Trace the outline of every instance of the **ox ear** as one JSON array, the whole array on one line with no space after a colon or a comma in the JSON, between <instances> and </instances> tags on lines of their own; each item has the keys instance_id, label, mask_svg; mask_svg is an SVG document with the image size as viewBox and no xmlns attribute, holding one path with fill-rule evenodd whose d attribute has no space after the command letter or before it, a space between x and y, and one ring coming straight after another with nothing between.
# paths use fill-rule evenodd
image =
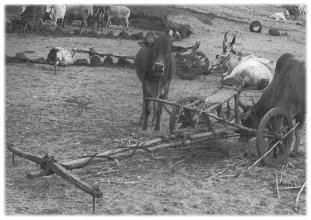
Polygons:
<instances>
[{"instance_id":1,"label":"ox ear","mask_svg":"<svg viewBox=\"0 0 311 220\"><path fill-rule=\"evenodd\" d=\"M234 36L232 40L231 44L232 46L235 42L236 38L236 34L234 34Z\"/></svg>"},{"instance_id":2,"label":"ox ear","mask_svg":"<svg viewBox=\"0 0 311 220\"><path fill-rule=\"evenodd\" d=\"M187 51L187 49L183 47L179 46L175 46L173 44L171 48L172 52L182 53Z\"/></svg>"}]
</instances>

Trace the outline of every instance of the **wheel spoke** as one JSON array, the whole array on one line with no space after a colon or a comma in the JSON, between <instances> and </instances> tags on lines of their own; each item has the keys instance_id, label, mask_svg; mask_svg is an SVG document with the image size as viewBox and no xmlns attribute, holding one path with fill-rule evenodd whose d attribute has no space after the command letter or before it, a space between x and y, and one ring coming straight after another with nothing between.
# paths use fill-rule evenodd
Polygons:
<instances>
[{"instance_id":1,"label":"wheel spoke","mask_svg":"<svg viewBox=\"0 0 311 220\"><path fill-rule=\"evenodd\" d=\"M270 124L270 120L267 124L267 126L270 131L273 131L274 130L272 125Z\"/></svg>"},{"instance_id":2,"label":"wheel spoke","mask_svg":"<svg viewBox=\"0 0 311 220\"><path fill-rule=\"evenodd\" d=\"M263 135L262 133L263 137L272 138L276 138L276 136L274 132L264 129L262 131Z\"/></svg>"},{"instance_id":3,"label":"wheel spoke","mask_svg":"<svg viewBox=\"0 0 311 220\"><path fill-rule=\"evenodd\" d=\"M289 130L289 126L286 126L282 127L279 131L282 135L283 133L288 131Z\"/></svg>"},{"instance_id":4,"label":"wheel spoke","mask_svg":"<svg viewBox=\"0 0 311 220\"><path fill-rule=\"evenodd\" d=\"M276 159L277 157L277 151L276 147L272 150L273 152L273 158Z\"/></svg>"},{"instance_id":5,"label":"wheel spoke","mask_svg":"<svg viewBox=\"0 0 311 220\"><path fill-rule=\"evenodd\" d=\"M278 144L278 148L280 153L283 154L284 152L284 147L283 149L284 142L283 144L282 142Z\"/></svg>"},{"instance_id":6,"label":"wheel spoke","mask_svg":"<svg viewBox=\"0 0 311 220\"><path fill-rule=\"evenodd\" d=\"M274 140L273 139L269 139L265 144L265 149L268 149L266 151L270 150L271 147L270 146L273 141L274 143Z\"/></svg>"}]
</instances>

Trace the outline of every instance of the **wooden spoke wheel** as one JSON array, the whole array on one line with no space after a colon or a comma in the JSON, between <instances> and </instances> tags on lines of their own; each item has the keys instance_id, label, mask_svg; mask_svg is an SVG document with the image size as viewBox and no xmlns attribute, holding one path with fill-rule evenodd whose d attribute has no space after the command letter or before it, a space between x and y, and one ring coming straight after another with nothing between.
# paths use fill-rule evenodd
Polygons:
<instances>
[{"instance_id":1,"label":"wooden spoke wheel","mask_svg":"<svg viewBox=\"0 0 311 220\"><path fill-rule=\"evenodd\" d=\"M201 73L201 64L200 59L190 54L185 54L187 55L181 55L177 57L177 75L182 79L191 80Z\"/></svg>"},{"instance_id":2,"label":"wooden spoke wheel","mask_svg":"<svg viewBox=\"0 0 311 220\"><path fill-rule=\"evenodd\" d=\"M185 130L187 128L191 129L195 127L195 125L199 123L198 120L202 120L198 113L195 111L188 110L175 106L172 110L169 121L169 129L171 134L175 134L177 130L181 129ZM203 100L197 97L186 97L176 102L179 104L184 106L185 105L191 105L193 108L201 106L204 102Z\"/></svg>"},{"instance_id":3,"label":"wooden spoke wheel","mask_svg":"<svg viewBox=\"0 0 311 220\"><path fill-rule=\"evenodd\" d=\"M262 119L259 125L257 134L256 138L257 146L257 150L260 157L261 157L275 145L279 141L280 141L273 150L264 157L263 158L263 162L267 165L271 165L276 164L282 161L288 157L292 143L293 139L293 131L289 133L285 138L284 135L288 133L293 126L293 121L288 114L284 109L277 107L279 108L274 108L267 112Z\"/></svg>"}]
</instances>

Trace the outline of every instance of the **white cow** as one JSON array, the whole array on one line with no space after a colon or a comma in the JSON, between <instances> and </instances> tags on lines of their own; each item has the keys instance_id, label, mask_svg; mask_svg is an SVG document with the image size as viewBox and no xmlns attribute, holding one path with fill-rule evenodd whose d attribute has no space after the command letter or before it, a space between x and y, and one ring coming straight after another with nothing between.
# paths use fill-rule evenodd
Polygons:
<instances>
[{"instance_id":1,"label":"white cow","mask_svg":"<svg viewBox=\"0 0 311 220\"><path fill-rule=\"evenodd\" d=\"M130 14L130 9L128 7L124 6L107 6L106 8L106 12L108 16L108 18L106 26L106 31L109 27L111 22L111 18L115 17L118 18L122 18L124 19L126 24L126 28L128 28L129 24L129 21L128 21Z\"/></svg>"},{"instance_id":2,"label":"white cow","mask_svg":"<svg viewBox=\"0 0 311 220\"><path fill-rule=\"evenodd\" d=\"M243 87L247 89L261 90L267 87L267 85L272 81L273 75L270 70L273 68L273 62L268 60L264 58L259 58L253 55L245 56L247 57L241 57L233 54L225 56L218 56L218 65L223 67L221 71L228 71L224 74L223 83L227 85L234 86L243 84Z\"/></svg>"},{"instance_id":3,"label":"white cow","mask_svg":"<svg viewBox=\"0 0 311 220\"><path fill-rule=\"evenodd\" d=\"M285 13L283 12L277 12L273 14L272 13L271 18L272 18L278 21L281 20L286 20L285 15L286 11Z\"/></svg>"},{"instance_id":4,"label":"white cow","mask_svg":"<svg viewBox=\"0 0 311 220\"><path fill-rule=\"evenodd\" d=\"M62 19L61 27L63 27L63 24L66 11L66 6L64 5L47 5L46 8L46 12L49 13L50 17L50 19L54 21L54 29L57 24L57 20L60 19Z\"/></svg>"},{"instance_id":5,"label":"white cow","mask_svg":"<svg viewBox=\"0 0 311 220\"><path fill-rule=\"evenodd\" d=\"M306 5L305 4L301 4L297 6L299 7L298 8L300 16L305 15L307 10L306 7Z\"/></svg>"}]
</instances>

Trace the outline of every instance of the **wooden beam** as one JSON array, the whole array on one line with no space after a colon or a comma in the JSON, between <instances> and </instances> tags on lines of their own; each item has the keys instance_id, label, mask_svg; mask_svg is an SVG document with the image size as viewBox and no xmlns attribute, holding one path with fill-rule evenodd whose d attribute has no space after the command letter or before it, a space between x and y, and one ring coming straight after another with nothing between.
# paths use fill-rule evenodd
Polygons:
<instances>
[{"instance_id":1,"label":"wooden beam","mask_svg":"<svg viewBox=\"0 0 311 220\"><path fill-rule=\"evenodd\" d=\"M209 138L218 136L229 133L226 129L220 129L213 132L207 132L196 134L189 135L188 137L183 140L179 141L175 141L170 143L160 143L159 138L146 142L144 142L139 145L135 146L131 145L133 147L120 148L100 153L95 157L90 160L90 158L83 158L75 160L64 162L62 164L73 169L79 168L87 163L88 164L94 164L107 161L110 159L119 159L131 156L136 153L151 152L162 149L174 147L177 147L181 145L188 144L198 141L209 139ZM98 157L104 155L106 157ZM144 145L145 149L141 147ZM155 144L155 146L151 146Z\"/></svg>"},{"instance_id":2,"label":"wooden beam","mask_svg":"<svg viewBox=\"0 0 311 220\"><path fill-rule=\"evenodd\" d=\"M101 57L110 56L118 58L131 59L135 59L135 56L127 56L119 55L115 55L111 53L99 53L94 50L91 51L90 49L73 49L72 51L80 53L88 53L90 55L97 55Z\"/></svg>"},{"instance_id":3,"label":"wooden beam","mask_svg":"<svg viewBox=\"0 0 311 220\"><path fill-rule=\"evenodd\" d=\"M96 187L89 184L83 181L77 176L69 170L68 170L62 165L57 162L51 162L49 166L50 171L54 172L52 173L46 174L49 175L55 173L61 177L77 187L87 193L97 198L101 198L103 195L101 191ZM19 156L31 161L39 165L41 165L44 161L42 157L40 156L25 152L15 147L11 144L7 144L7 149L12 152Z\"/></svg>"}]
</instances>

